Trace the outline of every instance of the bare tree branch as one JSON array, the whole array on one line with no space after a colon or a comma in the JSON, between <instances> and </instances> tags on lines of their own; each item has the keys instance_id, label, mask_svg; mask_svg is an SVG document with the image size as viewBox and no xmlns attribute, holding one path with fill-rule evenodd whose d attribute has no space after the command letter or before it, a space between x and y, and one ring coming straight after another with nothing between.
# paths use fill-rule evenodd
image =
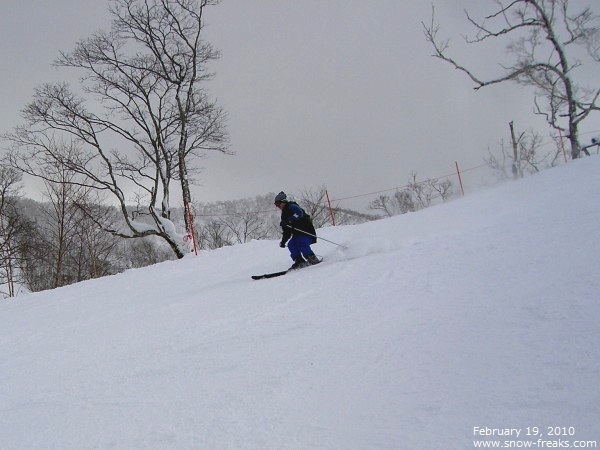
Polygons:
<instances>
[{"instance_id":1,"label":"bare tree branch","mask_svg":"<svg viewBox=\"0 0 600 450\"><path fill-rule=\"evenodd\" d=\"M569 49L573 44L585 47L592 62L599 62L600 18L588 7L579 12L574 12L568 0L515 0L507 2L496 0L497 9L482 20L475 19L466 11L467 22L475 29L474 37L463 36L466 44L478 44L491 39L509 39L508 52L515 58L512 66L503 66L504 74L485 80L449 55L449 40L440 40L439 35L440 26L435 23L435 9L432 8L431 22L427 25L422 23L426 40L431 43L434 50L433 56L446 62L469 77L475 85L474 89L510 81L534 88L536 92L535 105L537 113L542 114L553 129L565 131L571 145L571 157L579 158L581 148L579 142L579 124L594 111L598 111L598 101L600 90L579 88L575 81L575 70L583 64L573 57ZM544 98L546 106L542 107L537 98Z\"/></svg>"}]
</instances>

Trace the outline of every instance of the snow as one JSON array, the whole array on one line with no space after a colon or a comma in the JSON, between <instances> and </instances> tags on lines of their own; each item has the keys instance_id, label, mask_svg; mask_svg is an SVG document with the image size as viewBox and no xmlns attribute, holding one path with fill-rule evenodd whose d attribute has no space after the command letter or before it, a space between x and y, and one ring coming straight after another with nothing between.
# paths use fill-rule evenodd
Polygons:
<instances>
[{"instance_id":1,"label":"snow","mask_svg":"<svg viewBox=\"0 0 600 450\"><path fill-rule=\"evenodd\" d=\"M321 240L313 249L326 260L321 264L274 279L254 281L249 276L287 268L292 262L276 241L255 241L41 293L0 302L0 449L473 449L475 440L513 440L515 448L541 439L525 433L537 427L544 440L600 440L600 283L599 278L600 158L595 156L418 212L366 224L320 229L318 234L348 249ZM574 427L575 436L548 436L549 427ZM519 436L497 436L504 429L519 429Z\"/></svg>"}]
</instances>

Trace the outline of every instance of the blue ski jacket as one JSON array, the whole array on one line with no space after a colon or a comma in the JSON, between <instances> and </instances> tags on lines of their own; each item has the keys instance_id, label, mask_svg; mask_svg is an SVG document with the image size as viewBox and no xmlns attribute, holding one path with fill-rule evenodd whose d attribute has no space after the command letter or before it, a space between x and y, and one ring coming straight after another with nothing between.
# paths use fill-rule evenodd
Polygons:
<instances>
[{"instance_id":1,"label":"blue ski jacket","mask_svg":"<svg viewBox=\"0 0 600 450\"><path fill-rule=\"evenodd\" d=\"M312 239L313 244L317 242L316 233L314 226L310 217L296 202L285 202L285 205L282 209L280 226L282 227L283 233L282 242L284 243L288 241L291 237L310 234Z\"/></svg>"}]
</instances>

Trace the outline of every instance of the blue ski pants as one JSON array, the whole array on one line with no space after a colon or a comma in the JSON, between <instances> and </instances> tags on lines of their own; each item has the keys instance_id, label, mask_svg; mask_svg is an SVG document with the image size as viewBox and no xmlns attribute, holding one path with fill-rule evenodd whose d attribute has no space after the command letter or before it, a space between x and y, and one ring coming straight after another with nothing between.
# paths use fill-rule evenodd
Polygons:
<instances>
[{"instance_id":1,"label":"blue ski pants","mask_svg":"<svg viewBox=\"0 0 600 450\"><path fill-rule=\"evenodd\" d=\"M311 246L313 238L307 235L296 235L291 238L287 244L291 258L295 261L301 254L305 257L309 255L313 254L313 252L310 246Z\"/></svg>"}]
</instances>

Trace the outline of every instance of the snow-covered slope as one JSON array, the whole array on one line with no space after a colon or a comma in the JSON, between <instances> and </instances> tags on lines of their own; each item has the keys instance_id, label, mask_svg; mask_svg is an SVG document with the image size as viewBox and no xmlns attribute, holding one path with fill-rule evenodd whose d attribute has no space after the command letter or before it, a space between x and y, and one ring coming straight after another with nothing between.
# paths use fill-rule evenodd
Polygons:
<instances>
[{"instance_id":1,"label":"snow-covered slope","mask_svg":"<svg viewBox=\"0 0 600 450\"><path fill-rule=\"evenodd\" d=\"M469 449L479 440L519 441L558 440L600 440L600 159L593 157L416 213L360 225L318 230L323 237L348 246L347 250L322 241L313 248L326 259L323 264L270 280L252 281L249 275L287 268L292 262L276 241L259 241L215 251L0 303L0 449ZM550 436L548 427L565 427L568 436ZM520 436L497 436L504 429L520 429Z\"/></svg>"}]
</instances>

